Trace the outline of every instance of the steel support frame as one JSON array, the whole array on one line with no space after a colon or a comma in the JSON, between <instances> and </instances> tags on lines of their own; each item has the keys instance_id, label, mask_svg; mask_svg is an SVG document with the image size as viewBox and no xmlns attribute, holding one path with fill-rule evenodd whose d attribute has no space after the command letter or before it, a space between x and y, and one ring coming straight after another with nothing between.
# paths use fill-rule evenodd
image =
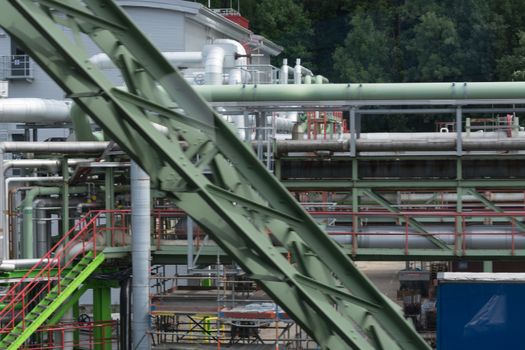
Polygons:
<instances>
[{"instance_id":1,"label":"steel support frame","mask_svg":"<svg viewBox=\"0 0 525 350\"><path fill-rule=\"evenodd\" d=\"M408 225L412 227L424 237L432 242L437 248L445 250L451 249L447 245L447 244L428 233L418 221L413 218L404 218L400 221L406 221ZM375 201L390 212L398 214L400 213L400 210L391 205L384 197L374 191L370 189L360 189L353 192L358 191L362 194L367 196Z\"/></svg>"},{"instance_id":2,"label":"steel support frame","mask_svg":"<svg viewBox=\"0 0 525 350\"><path fill-rule=\"evenodd\" d=\"M429 349L427 345L386 297L379 292L354 266L341 247L331 240L236 136L230 128L191 88L178 73L114 3L106 0L71 0L66 3L52 0L9 0L2 8L0 23L67 93L87 113L151 176L153 185L169 193L177 205L191 215L225 251L235 257L239 263L324 349ZM81 33L87 34L114 62L121 71L128 88L127 92L115 88L89 60L83 46ZM271 236L291 253L292 260L288 261L272 243ZM166 136L153 127L152 122L163 124L169 130ZM172 100L163 100L157 90L158 83ZM179 144L182 138L190 147L184 151ZM66 35L60 26L68 26L72 35ZM175 104L184 111L172 109Z\"/></svg>"},{"instance_id":3,"label":"steel support frame","mask_svg":"<svg viewBox=\"0 0 525 350\"><path fill-rule=\"evenodd\" d=\"M111 319L111 288L104 286L93 286L93 315L95 324L102 324ZM94 348L96 350L111 350L112 346L110 339L111 339L111 326L105 326L101 327L96 327L93 332Z\"/></svg>"}]
</instances>

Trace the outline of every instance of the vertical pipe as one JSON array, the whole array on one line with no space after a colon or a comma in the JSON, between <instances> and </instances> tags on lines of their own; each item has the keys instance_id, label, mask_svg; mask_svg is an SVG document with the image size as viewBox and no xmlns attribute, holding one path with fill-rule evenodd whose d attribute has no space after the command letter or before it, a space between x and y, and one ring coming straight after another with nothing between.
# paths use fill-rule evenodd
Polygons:
<instances>
[{"instance_id":1,"label":"vertical pipe","mask_svg":"<svg viewBox=\"0 0 525 350\"><path fill-rule=\"evenodd\" d=\"M23 228L22 251L22 258L34 258L33 227L33 208L32 197L31 200L24 201L25 205L22 207L23 219ZM28 197L26 194L26 198Z\"/></svg>"},{"instance_id":2,"label":"vertical pipe","mask_svg":"<svg viewBox=\"0 0 525 350\"><path fill-rule=\"evenodd\" d=\"M61 170L63 181L62 190L61 188L62 196L62 236L65 236L69 231L69 172L68 161L67 157L63 157L61 164ZM62 334L63 338L64 350L72 350L75 338L73 329L69 329ZM64 315L61 320L66 323L73 321L73 310L71 307ZM40 210L41 212L44 210ZM46 242L46 246L48 245ZM47 252L47 246L46 249Z\"/></svg>"},{"instance_id":3,"label":"vertical pipe","mask_svg":"<svg viewBox=\"0 0 525 350\"><path fill-rule=\"evenodd\" d=\"M0 149L0 259L9 259L9 241L7 225L7 220L5 204L4 198L9 194L4 192L4 166L3 168L4 160L4 156L3 149Z\"/></svg>"},{"instance_id":4,"label":"vertical pipe","mask_svg":"<svg viewBox=\"0 0 525 350\"><path fill-rule=\"evenodd\" d=\"M193 222L192 218L188 216L186 221L187 243L187 267L188 271L192 270L193 268L193 259L194 253L193 248L194 250L193 241Z\"/></svg>"},{"instance_id":5,"label":"vertical pipe","mask_svg":"<svg viewBox=\"0 0 525 350\"><path fill-rule=\"evenodd\" d=\"M250 117L247 110L244 110L243 112L244 126L245 130L244 131L244 141L248 142L251 141L251 137L252 137L251 133L252 125L250 118Z\"/></svg>"},{"instance_id":6,"label":"vertical pipe","mask_svg":"<svg viewBox=\"0 0 525 350\"><path fill-rule=\"evenodd\" d=\"M130 283L130 278L126 278L120 282L120 350L131 350L131 344L130 337L131 339L130 324L130 312L131 300L130 296L131 292Z\"/></svg>"},{"instance_id":7,"label":"vertical pipe","mask_svg":"<svg viewBox=\"0 0 525 350\"><path fill-rule=\"evenodd\" d=\"M460 106L459 105L456 109L456 134L457 138L456 143L456 152L458 157L461 157L462 153L462 110Z\"/></svg>"},{"instance_id":8,"label":"vertical pipe","mask_svg":"<svg viewBox=\"0 0 525 350\"><path fill-rule=\"evenodd\" d=\"M351 157L355 157L356 155L356 126L355 119L356 109L355 107L351 107L350 112L350 137L351 135L350 142L350 153Z\"/></svg>"},{"instance_id":9,"label":"vertical pipe","mask_svg":"<svg viewBox=\"0 0 525 350\"><path fill-rule=\"evenodd\" d=\"M41 199L37 200L33 203L36 219L36 236L37 240L36 245L37 257L43 257L47 253L48 249L48 243L47 238L48 234L45 209L41 207L43 207L46 201Z\"/></svg>"},{"instance_id":10,"label":"vertical pipe","mask_svg":"<svg viewBox=\"0 0 525 350\"><path fill-rule=\"evenodd\" d=\"M113 168L109 167L105 169L105 209L108 210L114 209L114 175ZM111 246L111 238L112 238L110 234L105 234L105 240L106 246ZM111 220L109 220L110 215L108 213L106 223L106 227L109 229L111 226ZM110 232L109 230L106 232Z\"/></svg>"},{"instance_id":11,"label":"vertical pipe","mask_svg":"<svg viewBox=\"0 0 525 350\"><path fill-rule=\"evenodd\" d=\"M63 342L64 346L62 350L73 350L73 347L75 339L74 334L74 330L72 329L67 329L64 331L63 338ZM73 308L69 308L65 313L63 317L62 316L62 321L66 324L70 324L75 321L73 312Z\"/></svg>"},{"instance_id":12,"label":"vertical pipe","mask_svg":"<svg viewBox=\"0 0 525 350\"><path fill-rule=\"evenodd\" d=\"M79 300L78 300L73 304L72 308L73 312L73 320L79 320L80 313ZM79 329L75 329L73 333L73 337L74 345L77 349L78 348L80 344L80 331Z\"/></svg>"},{"instance_id":13,"label":"vertical pipe","mask_svg":"<svg viewBox=\"0 0 525 350\"><path fill-rule=\"evenodd\" d=\"M285 57L285 59L283 59L283 62L280 73L280 84L288 84L288 69L289 69L288 65L288 61Z\"/></svg>"},{"instance_id":14,"label":"vertical pipe","mask_svg":"<svg viewBox=\"0 0 525 350\"><path fill-rule=\"evenodd\" d=\"M299 59L296 59L296 64L294 68L294 84L300 85L301 83L302 74L301 69L301 59L297 58Z\"/></svg>"},{"instance_id":15,"label":"vertical pipe","mask_svg":"<svg viewBox=\"0 0 525 350\"><path fill-rule=\"evenodd\" d=\"M312 76L308 75L305 75L304 85L305 84L312 84Z\"/></svg>"},{"instance_id":16,"label":"vertical pipe","mask_svg":"<svg viewBox=\"0 0 525 350\"><path fill-rule=\"evenodd\" d=\"M62 236L66 235L69 230L69 189L69 174L68 161L65 156L61 164L61 169L63 181L62 192Z\"/></svg>"},{"instance_id":17,"label":"vertical pipe","mask_svg":"<svg viewBox=\"0 0 525 350\"><path fill-rule=\"evenodd\" d=\"M149 321L149 283L150 261L150 177L133 161L131 167L132 222L132 272L133 278L132 282L133 298L133 349L140 350L147 350L151 349L150 338L148 335Z\"/></svg>"}]
</instances>

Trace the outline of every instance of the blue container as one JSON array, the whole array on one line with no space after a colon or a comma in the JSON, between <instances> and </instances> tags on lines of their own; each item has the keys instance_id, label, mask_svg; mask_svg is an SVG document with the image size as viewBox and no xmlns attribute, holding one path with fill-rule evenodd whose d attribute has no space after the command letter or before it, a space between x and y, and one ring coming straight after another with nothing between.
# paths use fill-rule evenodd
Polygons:
<instances>
[{"instance_id":1,"label":"blue container","mask_svg":"<svg viewBox=\"0 0 525 350\"><path fill-rule=\"evenodd\" d=\"M444 280L439 283L437 306L437 349L443 350L488 349L525 349L525 281L451 281Z\"/></svg>"}]
</instances>

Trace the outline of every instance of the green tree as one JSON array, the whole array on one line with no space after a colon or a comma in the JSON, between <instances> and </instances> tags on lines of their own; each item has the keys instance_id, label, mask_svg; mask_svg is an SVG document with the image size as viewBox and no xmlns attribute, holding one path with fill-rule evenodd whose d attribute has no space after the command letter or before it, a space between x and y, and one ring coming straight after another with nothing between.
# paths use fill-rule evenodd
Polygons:
<instances>
[{"instance_id":1,"label":"green tree","mask_svg":"<svg viewBox=\"0 0 525 350\"><path fill-rule=\"evenodd\" d=\"M518 36L518 46L513 49L512 54L505 55L498 59L496 68L497 72L499 78L503 80L510 80L525 81L525 31L520 31L517 36Z\"/></svg>"},{"instance_id":2,"label":"green tree","mask_svg":"<svg viewBox=\"0 0 525 350\"><path fill-rule=\"evenodd\" d=\"M421 16L420 22L413 29L413 38L407 44L406 49L407 61L409 65L406 70L406 80L411 81L439 81L456 80L461 74L461 70L457 63L460 56L460 41L454 23L449 19L432 12L429 12Z\"/></svg>"},{"instance_id":3,"label":"green tree","mask_svg":"<svg viewBox=\"0 0 525 350\"><path fill-rule=\"evenodd\" d=\"M313 32L311 22L301 3L293 0L261 0L256 6L256 16L250 19L252 28L255 32L264 36L282 46L285 49L279 58L288 58L292 60L300 57L306 66L311 62L312 53L310 47ZM274 63L280 65L279 60Z\"/></svg>"},{"instance_id":4,"label":"green tree","mask_svg":"<svg viewBox=\"0 0 525 350\"><path fill-rule=\"evenodd\" d=\"M333 56L335 72L339 75L341 81L350 82L387 82L392 80L391 72L389 70L391 60L390 55L392 48L392 43L386 31L377 27L372 17L362 13L358 13L353 16L351 20L351 29L342 46L338 47L335 51Z\"/></svg>"}]
</instances>

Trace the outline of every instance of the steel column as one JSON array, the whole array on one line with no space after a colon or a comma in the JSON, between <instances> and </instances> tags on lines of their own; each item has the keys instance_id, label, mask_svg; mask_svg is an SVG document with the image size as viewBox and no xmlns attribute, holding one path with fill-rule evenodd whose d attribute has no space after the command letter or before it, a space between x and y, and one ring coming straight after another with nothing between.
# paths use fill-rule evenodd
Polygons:
<instances>
[{"instance_id":1,"label":"steel column","mask_svg":"<svg viewBox=\"0 0 525 350\"><path fill-rule=\"evenodd\" d=\"M95 325L94 334L95 350L111 350L112 347L111 342L111 326L105 326L102 327L97 325L111 320L111 288L103 286L97 286L93 288L93 313Z\"/></svg>"}]
</instances>

